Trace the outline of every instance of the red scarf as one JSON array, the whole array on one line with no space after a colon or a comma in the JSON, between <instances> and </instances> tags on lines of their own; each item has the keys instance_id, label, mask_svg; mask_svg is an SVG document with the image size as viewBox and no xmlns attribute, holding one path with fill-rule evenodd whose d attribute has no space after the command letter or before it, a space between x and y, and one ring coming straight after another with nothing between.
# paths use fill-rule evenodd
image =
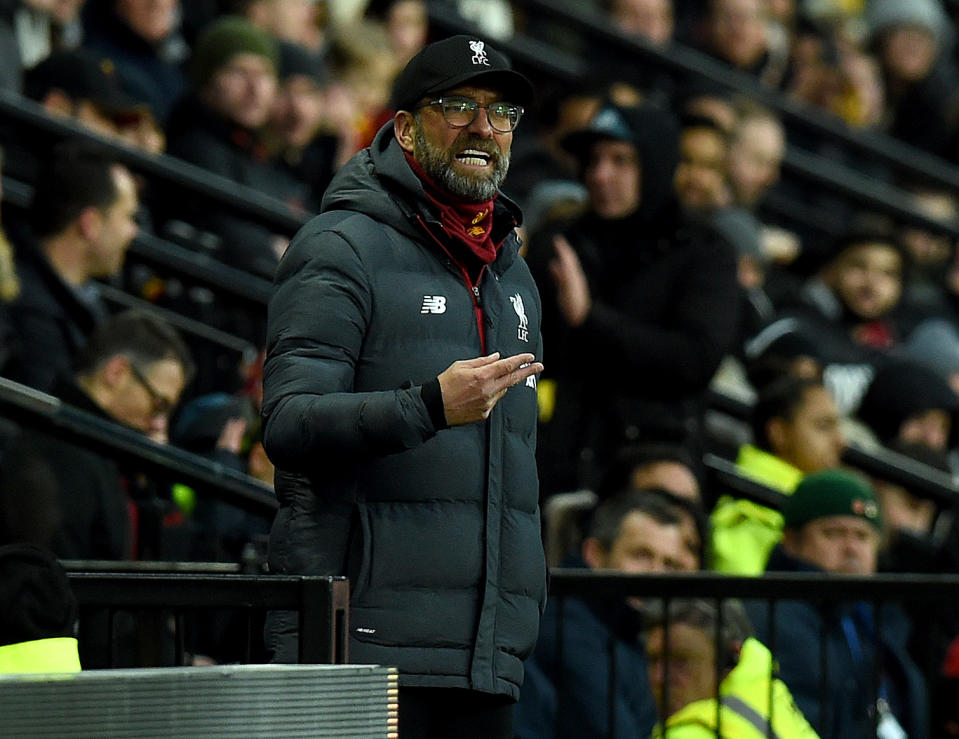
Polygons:
<instances>
[{"instance_id":1,"label":"red scarf","mask_svg":"<svg viewBox=\"0 0 959 739\"><path fill-rule=\"evenodd\" d=\"M446 233L452 238L462 243L484 264L490 264L495 260L497 249L491 237L493 222L492 214L495 196L484 203L475 203L457 199L449 192L437 185L409 153L404 153L412 170L422 182L427 197L440 213L440 219Z\"/></svg>"}]
</instances>

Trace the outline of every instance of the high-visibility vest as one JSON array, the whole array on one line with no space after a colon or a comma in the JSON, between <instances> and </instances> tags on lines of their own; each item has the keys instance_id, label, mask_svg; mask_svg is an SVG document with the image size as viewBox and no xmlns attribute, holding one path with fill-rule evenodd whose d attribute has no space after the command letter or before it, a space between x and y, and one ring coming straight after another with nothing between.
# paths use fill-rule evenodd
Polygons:
<instances>
[{"instance_id":1,"label":"high-visibility vest","mask_svg":"<svg viewBox=\"0 0 959 739\"><path fill-rule=\"evenodd\" d=\"M697 701L682 708L667 720L665 734L660 726L653 733L654 739L763 739L819 739L817 735L796 705L786 685L780 680L772 677L773 661L770 651L756 639L750 638L744 642L738 663L720 684L718 710L716 697Z\"/></svg>"},{"instance_id":2,"label":"high-visibility vest","mask_svg":"<svg viewBox=\"0 0 959 739\"><path fill-rule=\"evenodd\" d=\"M723 496L716 504L710 518L712 552L710 552L711 569L728 574L747 575L758 575L763 573L771 551L782 538L783 520L781 513L752 501ZM750 445L743 445L737 459L737 469L745 476L785 494L791 494L802 478L803 473L792 465L767 452Z\"/></svg>"},{"instance_id":3,"label":"high-visibility vest","mask_svg":"<svg viewBox=\"0 0 959 739\"><path fill-rule=\"evenodd\" d=\"M66 673L79 672L81 668L78 652L77 639L70 637L57 637L16 643L0 647L0 673Z\"/></svg>"}]
</instances>

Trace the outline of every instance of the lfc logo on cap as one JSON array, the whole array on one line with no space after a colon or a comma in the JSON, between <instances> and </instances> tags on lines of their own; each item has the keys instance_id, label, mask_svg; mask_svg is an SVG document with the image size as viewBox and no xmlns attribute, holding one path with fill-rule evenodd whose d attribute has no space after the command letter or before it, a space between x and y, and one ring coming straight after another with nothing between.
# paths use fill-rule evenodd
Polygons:
<instances>
[{"instance_id":1,"label":"lfc logo on cap","mask_svg":"<svg viewBox=\"0 0 959 739\"><path fill-rule=\"evenodd\" d=\"M485 49L485 43L477 40L473 40L469 42L470 49L474 52L472 59L472 64L479 64L487 66L490 66Z\"/></svg>"}]
</instances>

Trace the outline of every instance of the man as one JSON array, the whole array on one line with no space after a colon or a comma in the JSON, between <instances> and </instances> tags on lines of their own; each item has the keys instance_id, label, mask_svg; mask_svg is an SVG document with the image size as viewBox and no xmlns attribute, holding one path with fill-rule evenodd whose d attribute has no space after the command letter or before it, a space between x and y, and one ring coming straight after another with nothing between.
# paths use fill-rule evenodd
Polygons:
<instances>
[{"instance_id":1,"label":"man","mask_svg":"<svg viewBox=\"0 0 959 739\"><path fill-rule=\"evenodd\" d=\"M906 649L911 630L907 617L897 604L886 604L877 609L871 604L845 602L826 609L805 601L782 601L773 608L774 628L771 624L768 603L750 604L750 612L759 638L764 641L775 627L775 655L783 681L790 686L800 708L823 737L855 737L873 734L877 709L881 736L924 736L928 701L922 676ZM766 571L799 572L867 576L875 573L880 540L881 513L873 490L865 480L854 473L841 470L826 470L807 475L786 502L783 512L785 531L783 543L772 552ZM825 659L810 659L811 654L823 654Z\"/></svg>"},{"instance_id":2,"label":"man","mask_svg":"<svg viewBox=\"0 0 959 739\"><path fill-rule=\"evenodd\" d=\"M276 40L244 19L234 16L223 16L204 28L195 42L190 64L189 93L173 108L167 127L169 154L288 203L299 196L300 186L271 160L262 136L277 96L278 47ZM232 265L271 279L280 255L289 243L287 238L235 212L227 212L204 201L186 200L177 188L166 188L153 201L161 220L180 219L218 236L221 245L216 257Z\"/></svg>"},{"instance_id":3,"label":"man","mask_svg":"<svg viewBox=\"0 0 959 739\"><path fill-rule=\"evenodd\" d=\"M720 361L733 345L739 304L734 251L710 226L684 215L675 197L673 184L678 155L677 126L671 114L651 106L625 108L607 104L594 117L588 127L568 134L563 144L578 160L580 176L589 194L587 212L563 223L553 224L531 237L528 258L544 297L544 332L555 353L551 362L556 390L552 416L543 426L540 463L547 493L595 487L611 455L624 444L666 440L695 450L699 442L704 392ZM613 366L597 365L590 357L614 358Z\"/></svg>"},{"instance_id":4,"label":"man","mask_svg":"<svg viewBox=\"0 0 959 739\"><path fill-rule=\"evenodd\" d=\"M13 441L3 458L3 538L8 541L26 541L51 548L59 557L74 559L129 559L134 553L131 507L122 470L113 459L67 441L31 429ZM165 437L169 417L194 369L188 350L174 330L153 317L132 311L114 316L94 332L78 358L75 378L54 387L62 401L97 417L119 423L158 440Z\"/></svg>"},{"instance_id":5,"label":"man","mask_svg":"<svg viewBox=\"0 0 959 739\"><path fill-rule=\"evenodd\" d=\"M517 733L521 739L610 736L610 727L615 724L614 737L646 737L655 723L655 705L650 692L640 634L640 616L637 601L567 599L559 603L552 600L544 616L541 636L528 664L530 671L544 678L523 693L520 700ZM687 555L679 513L661 497L648 491L625 491L606 500L596 510L581 549L581 563L591 569L633 573L679 572L697 568L686 565ZM615 670L615 687L611 702L608 690ZM608 714L612 705L615 716Z\"/></svg>"},{"instance_id":6,"label":"man","mask_svg":"<svg viewBox=\"0 0 959 739\"><path fill-rule=\"evenodd\" d=\"M676 170L675 183L678 198L684 207L692 211L709 214L726 209L729 203L727 165L728 137L725 131L709 117L698 115L687 115L682 119L679 143L679 163Z\"/></svg>"},{"instance_id":7,"label":"man","mask_svg":"<svg viewBox=\"0 0 959 739\"><path fill-rule=\"evenodd\" d=\"M741 115L733 131L728 152L727 166L732 197L735 204L753 210L762 200L771 187L779 180L781 163L785 154L786 144L784 128L780 120L772 113L760 108L751 108Z\"/></svg>"},{"instance_id":8,"label":"man","mask_svg":"<svg viewBox=\"0 0 959 739\"><path fill-rule=\"evenodd\" d=\"M619 30L628 36L638 36L658 46L668 46L673 39L674 25L674 12L672 0L610 0L608 13L610 22Z\"/></svg>"},{"instance_id":9,"label":"man","mask_svg":"<svg viewBox=\"0 0 959 739\"><path fill-rule=\"evenodd\" d=\"M857 415L875 434L882 444L888 445L897 440L923 445L938 452L948 453L952 445L956 416L959 411L959 396L940 373L923 363L910 359L897 359L886 364L877 371L862 400Z\"/></svg>"},{"instance_id":10,"label":"man","mask_svg":"<svg viewBox=\"0 0 959 739\"><path fill-rule=\"evenodd\" d=\"M279 164L301 187L301 207L310 213L319 212L323 194L337 168L338 163L345 147L343 138L329 132L330 118L326 97L327 73L319 56L291 43L280 43L279 90L269 123Z\"/></svg>"},{"instance_id":11,"label":"man","mask_svg":"<svg viewBox=\"0 0 959 739\"><path fill-rule=\"evenodd\" d=\"M601 484L596 491L598 498L602 500L625 488L638 489L658 488L668 491L676 496L698 503L702 503L702 490L695 471L695 465L692 455L682 446L667 443L651 442L645 444L631 445L621 448L608 468Z\"/></svg>"},{"instance_id":12,"label":"man","mask_svg":"<svg viewBox=\"0 0 959 739\"><path fill-rule=\"evenodd\" d=\"M96 326L105 320L107 313L93 279L115 276L122 267L127 248L137 232L136 213L139 201L135 182L128 168L92 150L68 143L55 150L38 178L29 214L30 239L18 245L18 268L21 281L20 295L8 308L17 343L14 354L4 372L8 377L45 391L51 390L59 378L72 376L74 358Z\"/></svg>"},{"instance_id":13,"label":"man","mask_svg":"<svg viewBox=\"0 0 959 739\"><path fill-rule=\"evenodd\" d=\"M795 739L817 739L817 735L797 708L786 684L773 676L775 668L771 652L751 635L751 627L741 604L733 600L724 600L720 608L706 600L676 600L669 603L668 611L650 612L646 645L651 683L658 705L666 716L665 731L659 725L654 735L687 739L756 738L774 736Z\"/></svg>"},{"instance_id":14,"label":"man","mask_svg":"<svg viewBox=\"0 0 959 739\"><path fill-rule=\"evenodd\" d=\"M734 68L754 75L764 84L776 87L783 78L788 61L788 49L782 44L777 44L768 32L768 8L765 0L710 0L705 23L705 41L706 51Z\"/></svg>"},{"instance_id":15,"label":"man","mask_svg":"<svg viewBox=\"0 0 959 739\"><path fill-rule=\"evenodd\" d=\"M895 311L901 301L906 263L902 247L895 235L883 226L854 224L848 231L837 236L819 272L803 286L801 300L794 306L784 309L771 330L783 336L795 334L816 346L822 361L824 380L842 414L854 413L876 371L887 359L889 351L899 343L902 333Z\"/></svg>"},{"instance_id":16,"label":"man","mask_svg":"<svg viewBox=\"0 0 959 739\"><path fill-rule=\"evenodd\" d=\"M123 88L138 100L147 101L160 122L165 122L171 106L184 92L186 84L183 62L189 53L189 48L179 30L182 13L179 0L106 0L85 4L83 11L84 47L90 49L111 63L115 68Z\"/></svg>"},{"instance_id":17,"label":"man","mask_svg":"<svg viewBox=\"0 0 959 739\"><path fill-rule=\"evenodd\" d=\"M523 661L532 649L545 596L545 561L541 542L535 462L536 376L541 370L539 293L517 249L518 209L497 190L507 171L513 132L533 92L527 79L510 68L507 58L477 38L457 36L430 44L410 61L393 85L394 119L336 175L324 199L322 213L297 234L279 267L270 306L264 382L265 447L277 467L276 486L280 506L271 535L270 566L276 573L349 574L352 587L350 660L399 666L401 735L511 737L512 707L523 680ZM295 623L279 613L271 621L268 639L278 661L296 661Z\"/></svg>"},{"instance_id":18,"label":"man","mask_svg":"<svg viewBox=\"0 0 959 739\"><path fill-rule=\"evenodd\" d=\"M787 495L791 493L805 474L839 466L845 442L840 426L840 416L831 395L819 380L784 376L761 391L753 412L753 436L755 443L741 446L737 459L737 468L745 476ZM710 518L713 535L713 569L734 574L761 574L769 554L782 535L782 514L770 508L748 500L723 497L717 503Z\"/></svg>"}]
</instances>

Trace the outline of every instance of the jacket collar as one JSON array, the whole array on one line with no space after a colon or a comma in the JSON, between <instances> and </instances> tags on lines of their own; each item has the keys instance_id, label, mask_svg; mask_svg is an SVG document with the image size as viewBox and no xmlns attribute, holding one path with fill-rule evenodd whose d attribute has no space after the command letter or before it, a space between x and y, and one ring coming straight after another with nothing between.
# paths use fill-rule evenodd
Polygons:
<instances>
[{"instance_id":1,"label":"jacket collar","mask_svg":"<svg viewBox=\"0 0 959 739\"><path fill-rule=\"evenodd\" d=\"M439 215L429 202L420 180L408 165L403 150L395 139L393 122L389 121L377 133L370 147L358 153L344 165L333 179L323 199L321 212L333 210L351 210L364 213L395 228L408 237L417 241L422 239L422 222L439 238L444 237ZM505 241L492 268L498 271L505 270L515 258L519 243L514 228L522 223L522 214L515 202L500 192L495 200L493 230L491 236L495 242Z\"/></svg>"}]
</instances>

